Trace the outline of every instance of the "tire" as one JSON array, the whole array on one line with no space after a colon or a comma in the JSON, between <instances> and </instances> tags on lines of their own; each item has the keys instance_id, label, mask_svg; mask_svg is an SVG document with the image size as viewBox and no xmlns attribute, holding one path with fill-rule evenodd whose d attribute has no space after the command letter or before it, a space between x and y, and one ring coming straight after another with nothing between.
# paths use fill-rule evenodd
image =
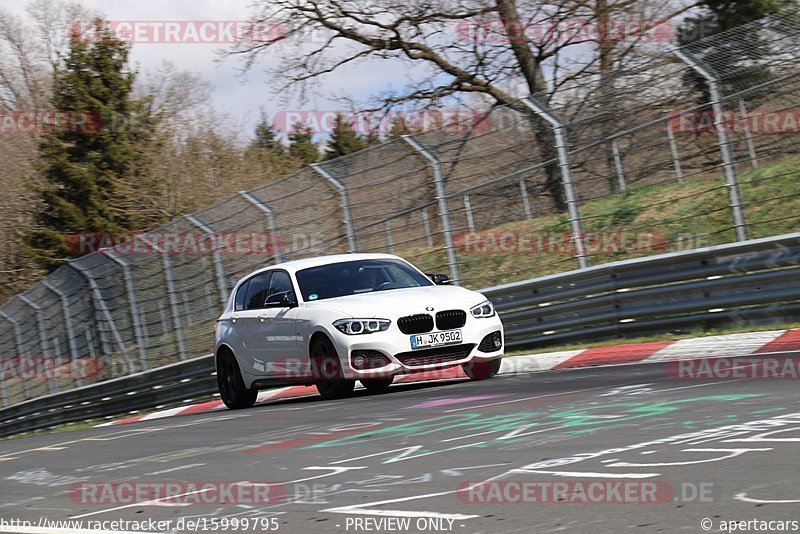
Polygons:
<instances>
[{"instance_id":1,"label":"tire","mask_svg":"<svg viewBox=\"0 0 800 534\"><path fill-rule=\"evenodd\" d=\"M313 374L316 379L315 384L319 394L325 400L337 399L348 396L353 392L355 385L355 380L347 380L342 377L341 364L335 349L326 337L318 337L312 344L310 352L312 363Z\"/></svg>"},{"instance_id":2,"label":"tire","mask_svg":"<svg viewBox=\"0 0 800 534\"><path fill-rule=\"evenodd\" d=\"M394 376L384 379L364 379L360 380L361 383L368 392L373 393L382 393L386 391L392 383Z\"/></svg>"},{"instance_id":3,"label":"tire","mask_svg":"<svg viewBox=\"0 0 800 534\"><path fill-rule=\"evenodd\" d=\"M502 359L498 358L487 362L469 362L465 364L462 364L462 368L467 376L472 380L479 381L489 379L495 376L499 371Z\"/></svg>"},{"instance_id":4,"label":"tire","mask_svg":"<svg viewBox=\"0 0 800 534\"><path fill-rule=\"evenodd\" d=\"M245 387L241 372L235 357L232 353L224 352L218 356L217 363L217 379L218 387L222 401L230 409L242 409L252 407L255 403L258 394L258 390L254 388L249 389Z\"/></svg>"}]
</instances>

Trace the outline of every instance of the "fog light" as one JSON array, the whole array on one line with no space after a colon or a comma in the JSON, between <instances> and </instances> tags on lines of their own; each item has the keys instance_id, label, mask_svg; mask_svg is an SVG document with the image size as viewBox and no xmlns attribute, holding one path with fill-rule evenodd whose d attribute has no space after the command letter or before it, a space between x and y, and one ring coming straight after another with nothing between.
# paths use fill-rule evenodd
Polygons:
<instances>
[{"instance_id":1,"label":"fog light","mask_svg":"<svg viewBox=\"0 0 800 534\"><path fill-rule=\"evenodd\" d=\"M478 349L481 352L488 353L495 352L502 349L502 333L498 330L486 335L479 344Z\"/></svg>"},{"instance_id":2,"label":"fog light","mask_svg":"<svg viewBox=\"0 0 800 534\"><path fill-rule=\"evenodd\" d=\"M357 355L353 357L353 363L354 367L360 369L366 366L367 360L366 356L361 355Z\"/></svg>"}]
</instances>

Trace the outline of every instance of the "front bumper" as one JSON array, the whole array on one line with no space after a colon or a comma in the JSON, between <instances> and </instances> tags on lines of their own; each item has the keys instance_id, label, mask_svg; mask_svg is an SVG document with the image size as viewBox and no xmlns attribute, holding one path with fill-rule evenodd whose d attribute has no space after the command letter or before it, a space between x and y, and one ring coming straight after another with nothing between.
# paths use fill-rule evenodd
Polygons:
<instances>
[{"instance_id":1,"label":"front bumper","mask_svg":"<svg viewBox=\"0 0 800 534\"><path fill-rule=\"evenodd\" d=\"M494 317L477 319L469 316L465 325L460 328L462 335L462 343L451 345L444 345L428 349L412 350L410 341L411 335L401 333L394 322L388 331L362 335L346 335L334 329L331 336L341 363L343 378L356 380L375 378L384 378L404 374L429 372L456 366L473 361L477 362L494 360L503 357L504 341L503 326L496 314ZM373 351L384 356L389 363L376 368L358 369L353 366L352 355L354 351ZM487 343L481 346L486 337L499 331L502 345L499 349L486 352ZM440 331L435 329L431 332Z\"/></svg>"}]
</instances>

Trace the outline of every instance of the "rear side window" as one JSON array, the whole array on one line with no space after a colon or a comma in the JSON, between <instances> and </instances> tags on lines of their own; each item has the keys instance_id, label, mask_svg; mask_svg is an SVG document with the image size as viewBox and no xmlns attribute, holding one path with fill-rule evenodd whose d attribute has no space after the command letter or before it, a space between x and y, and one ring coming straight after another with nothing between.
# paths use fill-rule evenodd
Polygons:
<instances>
[{"instance_id":1,"label":"rear side window","mask_svg":"<svg viewBox=\"0 0 800 534\"><path fill-rule=\"evenodd\" d=\"M245 309L246 300L248 285L249 287L250 280L248 280L238 288L236 295L234 311L240 311Z\"/></svg>"},{"instance_id":2,"label":"rear side window","mask_svg":"<svg viewBox=\"0 0 800 534\"><path fill-rule=\"evenodd\" d=\"M250 279L247 290L245 300L246 300L245 309L250 310L263 308L268 294L269 283L272 272L265 272Z\"/></svg>"}]
</instances>

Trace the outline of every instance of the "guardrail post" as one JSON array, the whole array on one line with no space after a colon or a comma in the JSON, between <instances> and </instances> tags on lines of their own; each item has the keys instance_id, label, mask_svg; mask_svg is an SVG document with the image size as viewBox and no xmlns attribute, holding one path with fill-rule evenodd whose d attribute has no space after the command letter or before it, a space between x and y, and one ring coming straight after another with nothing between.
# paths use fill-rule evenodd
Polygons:
<instances>
[{"instance_id":1,"label":"guardrail post","mask_svg":"<svg viewBox=\"0 0 800 534\"><path fill-rule=\"evenodd\" d=\"M267 204L256 197L251 193L247 191L240 191L237 193L266 215L268 229L270 233L271 241L273 248L273 255L276 263L280 263L283 262L282 250L281 245L278 239L277 229L277 225L273 209Z\"/></svg>"},{"instance_id":2,"label":"guardrail post","mask_svg":"<svg viewBox=\"0 0 800 534\"><path fill-rule=\"evenodd\" d=\"M623 169L618 145L617 138L613 138L611 142L611 147L620 191L625 192L626 190L626 183L624 177Z\"/></svg>"},{"instance_id":3,"label":"guardrail post","mask_svg":"<svg viewBox=\"0 0 800 534\"><path fill-rule=\"evenodd\" d=\"M442 229L444 244L452 283L459 286L461 278L454 245L449 212L440 161L426 148L411 135L403 135L402 138L417 152L430 162L435 188L436 197Z\"/></svg>"},{"instance_id":4,"label":"guardrail post","mask_svg":"<svg viewBox=\"0 0 800 534\"><path fill-rule=\"evenodd\" d=\"M69 310L69 303L67 294L56 287L46 280L43 280L42 283L44 287L56 294L59 298L61 303L63 318L67 336L67 340L71 359L73 362L80 359L77 348L74 327ZM79 378L77 380L79 386L83 384L83 379Z\"/></svg>"},{"instance_id":5,"label":"guardrail post","mask_svg":"<svg viewBox=\"0 0 800 534\"><path fill-rule=\"evenodd\" d=\"M111 332L113 338L123 356L128 372L133 369L132 361L123 341L118 331L108 308L104 300L97 284L94 279L88 271L72 261L67 261L65 264L75 270L87 280L91 290L95 307L105 319ZM108 353L109 361L113 373L114 362L111 358L111 353ZM102 334L100 336L102 341Z\"/></svg>"},{"instance_id":6,"label":"guardrail post","mask_svg":"<svg viewBox=\"0 0 800 534\"><path fill-rule=\"evenodd\" d=\"M21 301L32 308L36 314L37 322L37 328L39 336L39 342L41 354L40 356L43 361L48 351L47 346L47 337L46 328L44 322L44 317L43 308L39 305L24 295L19 294L18 297ZM58 390L57 382L53 376L49 376L48 379L49 388L51 393L57 392Z\"/></svg>"},{"instance_id":7,"label":"guardrail post","mask_svg":"<svg viewBox=\"0 0 800 534\"><path fill-rule=\"evenodd\" d=\"M5 312L0 309L0 317L11 323L14 330L15 345L17 354L16 357L21 360L23 356L23 346L21 329L17 320ZM22 384L23 392L26 398L31 398L30 386L29 382L24 377L20 375L20 380ZM22 364L20 364L18 368L22 369Z\"/></svg>"},{"instance_id":8,"label":"guardrail post","mask_svg":"<svg viewBox=\"0 0 800 534\"><path fill-rule=\"evenodd\" d=\"M185 215L185 218L203 232L210 236L213 241L214 250L212 254L217 278L218 286L223 304L227 303L229 295L226 283L226 274L220 251L218 242L215 238L215 232L209 227L203 223L195 215Z\"/></svg>"},{"instance_id":9,"label":"guardrail post","mask_svg":"<svg viewBox=\"0 0 800 534\"><path fill-rule=\"evenodd\" d=\"M547 110L545 106L530 96L522 100L524 104L552 126L555 138L555 144L559 162L571 229L573 241L575 245L577 261L581 269L587 268L591 265L586 251L585 240L577 201L577 197L572 176L567 143L565 127L562 121Z\"/></svg>"},{"instance_id":10,"label":"guardrail post","mask_svg":"<svg viewBox=\"0 0 800 534\"><path fill-rule=\"evenodd\" d=\"M684 178L680 161L676 142L671 122L667 119L666 127L670 150L674 173L679 184L684 182Z\"/></svg>"},{"instance_id":11,"label":"guardrail post","mask_svg":"<svg viewBox=\"0 0 800 534\"><path fill-rule=\"evenodd\" d=\"M346 236L348 252L353 253L358 251L355 232L350 207L349 195L346 186L332 173L326 169L321 164L315 163L310 165L312 169L323 177L337 189L339 196Z\"/></svg>"},{"instance_id":12,"label":"guardrail post","mask_svg":"<svg viewBox=\"0 0 800 534\"><path fill-rule=\"evenodd\" d=\"M747 109L745 105L744 98L740 97L738 100L739 106L739 111L742 119L744 134L750 160L751 168L755 169L758 168L758 164L756 152L751 132L747 113Z\"/></svg>"},{"instance_id":13,"label":"guardrail post","mask_svg":"<svg viewBox=\"0 0 800 534\"><path fill-rule=\"evenodd\" d=\"M180 360L187 359L186 346L183 328L177 297L177 291L175 285L169 254L159 245L143 235L136 236L143 240L161 255L165 274L165 278L167 285L167 291L176 332L176 336Z\"/></svg>"},{"instance_id":14,"label":"guardrail post","mask_svg":"<svg viewBox=\"0 0 800 534\"><path fill-rule=\"evenodd\" d=\"M717 77L697 59L690 54L679 49L674 49L672 53L698 74L706 80L709 91L714 117L714 122L728 194L729 204L732 214L734 227L738 241L744 241L748 239L745 217L741 202L741 198L735 164L725 126L723 123L724 119L724 109L719 88L719 83Z\"/></svg>"},{"instance_id":15,"label":"guardrail post","mask_svg":"<svg viewBox=\"0 0 800 534\"><path fill-rule=\"evenodd\" d=\"M130 265L119 258L114 257L114 254L107 249L100 250L106 258L120 266L122 270L128 296L129 308L140 360L142 368L142 370L149 370L149 365L144 340L142 325L139 314L138 304L132 277L130 271Z\"/></svg>"}]
</instances>

